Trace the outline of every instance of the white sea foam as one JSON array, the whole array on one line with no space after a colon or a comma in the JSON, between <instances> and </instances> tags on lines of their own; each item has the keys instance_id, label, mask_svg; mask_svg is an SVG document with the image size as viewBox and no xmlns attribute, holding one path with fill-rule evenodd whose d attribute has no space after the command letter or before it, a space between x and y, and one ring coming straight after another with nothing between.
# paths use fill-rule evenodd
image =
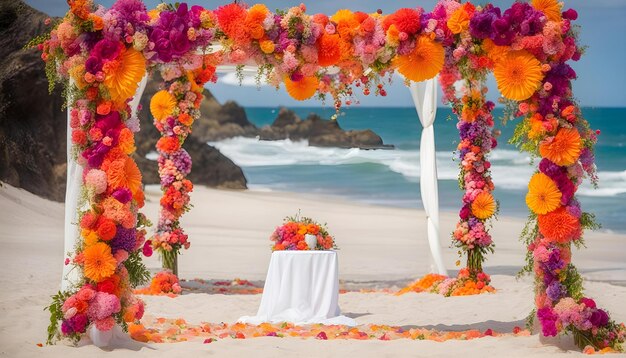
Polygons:
<instances>
[{"instance_id":1,"label":"white sea foam","mask_svg":"<svg viewBox=\"0 0 626 358\"><path fill-rule=\"evenodd\" d=\"M281 140L277 141L262 141L252 138L237 138L208 143L217 148L237 164L243 167L308 165L323 165L327 166L371 163L387 167L389 170L400 174L412 181L420 179L419 150L371 150L311 147L306 141ZM513 190L525 190L529 179L535 170L528 155L513 150L497 149L490 154L493 179L498 188ZM583 184L577 194L585 196L608 197L626 193L626 170L619 172L600 172L600 188L595 189L588 183ZM443 180L456 180L458 175L458 160L453 152L438 151L436 154L438 170L438 179Z\"/></svg>"}]
</instances>

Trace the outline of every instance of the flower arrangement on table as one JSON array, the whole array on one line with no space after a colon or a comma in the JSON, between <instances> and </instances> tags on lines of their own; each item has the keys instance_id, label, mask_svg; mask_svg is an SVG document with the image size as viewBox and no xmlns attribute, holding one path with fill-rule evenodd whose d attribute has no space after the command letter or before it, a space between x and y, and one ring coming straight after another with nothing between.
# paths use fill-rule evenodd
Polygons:
<instances>
[{"instance_id":1,"label":"flower arrangement on table","mask_svg":"<svg viewBox=\"0 0 626 358\"><path fill-rule=\"evenodd\" d=\"M272 251L287 250L330 250L338 248L333 237L328 232L326 226L318 223L312 219L307 217L301 217L298 215L291 217L286 217L282 226L277 227L270 237L272 243ZM307 236L311 237L315 236L315 243L312 247L307 244Z\"/></svg>"}]
</instances>

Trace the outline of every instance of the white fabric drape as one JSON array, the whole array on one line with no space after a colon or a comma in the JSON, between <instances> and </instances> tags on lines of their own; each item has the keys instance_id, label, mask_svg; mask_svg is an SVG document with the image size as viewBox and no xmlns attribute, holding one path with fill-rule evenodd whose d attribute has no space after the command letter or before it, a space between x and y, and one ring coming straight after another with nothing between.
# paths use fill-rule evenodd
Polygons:
<instances>
[{"instance_id":1,"label":"white fabric drape","mask_svg":"<svg viewBox=\"0 0 626 358\"><path fill-rule=\"evenodd\" d=\"M411 82L409 89L414 102L419 119L423 127L420 145L420 191L423 204L427 219L427 230L428 240L434 265L439 274L446 275L447 273L443 262L439 237L439 213L438 190L436 157L434 133L434 123L436 115L437 105L437 88L436 79L431 79L423 82Z\"/></svg>"},{"instance_id":2,"label":"white fabric drape","mask_svg":"<svg viewBox=\"0 0 626 358\"><path fill-rule=\"evenodd\" d=\"M330 325L337 324L355 326L356 322L351 318L341 315L338 300L339 287L338 278L338 259L335 251L276 251L272 254L264 287L261 302L256 316L242 316L238 321L243 323L258 324L265 322L291 322L295 324L309 324L318 323Z\"/></svg>"},{"instance_id":3,"label":"white fabric drape","mask_svg":"<svg viewBox=\"0 0 626 358\"><path fill-rule=\"evenodd\" d=\"M67 173L66 186L65 209L64 238L64 254L74 251L76 241L79 237L78 215L79 195L80 197L83 172L83 167L78 163L72 159L71 151L72 143L71 138L70 115L70 110L68 107L67 122ZM121 340L125 340L129 339L127 335L120 335L121 329L114 327L114 330L104 332L99 330L92 326L88 333L89 338L93 344L99 347L109 346L112 342L113 338ZM61 290L65 291L75 285L80 278L78 270L71 265L64 265L61 286ZM133 99L129 103L131 110L131 116L133 120L137 120L137 111L139 103L147 82L147 74L142 79ZM74 83L70 80L70 86Z\"/></svg>"}]
</instances>

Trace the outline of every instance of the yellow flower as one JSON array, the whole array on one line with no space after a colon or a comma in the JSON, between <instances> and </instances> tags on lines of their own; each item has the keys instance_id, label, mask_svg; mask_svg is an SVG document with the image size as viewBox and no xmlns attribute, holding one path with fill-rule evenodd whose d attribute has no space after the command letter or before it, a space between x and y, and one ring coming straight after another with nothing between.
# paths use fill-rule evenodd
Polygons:
<instances>
[{"instance_id":1,"label":"yellow flower","mask_svg":"<svg viewBox=\"0 0 626 358\"><path fill-rule=\"evenodd\" d=\"M275 44L270 40L265 40L260 42L260 47L262 51L266 54L270 54L274 52L275 46Z\"/></svg>"},{"instance_id":2,"label":"yellow flower","mask_svg":"<svg viewBox=\"0 0 626 358\"><path fill-rule=\"evenodd\" d=\"M558 22L562 20L561 14L561 10L562 4L555 0L532 0L531 5L533 7L539 11L543 12L547 16L548 20Z\"/></svg>"},{"instance_id":3,"label":"yellow flower","mask_svg":"<svg viewBox=\"0 0 626 358\"><path fill-rule=\"evenodd\" d=\"M177 104L177 102L175 98L172 94L165 90L162 90L153 95L150 102L150 110L153 117L158 120L162 121L172 114Z\"/></svg>"},{"instance_id":4,"label":"yellow flower","mask_svg":"<svg viewBox=\"0 0 626 358\"><path fill-rule=\"evenodd\" d=\"M478 194L472 203L471 208L472 212L474 216L480 219L486 219L490 217L494 214L496 209L496 205L495 201L493 197L489 192L484 191Z\"/></svg>"},{"instance_id":5,"label":"yellow flower","mask_svg":"<svg viewBox=\"0 0 626 358\"><path fill-rule=\"evenodd\" d=\"M111 253L111 249L110 246L101 242L88 247L83 251L84 263L84 276L95 282L100 282L113 275L117 266L117 262Z\"/></svg>"},{"instance_id":6,"label":"yellow flower","mask_svg":"<svg viewBox=\"0 0 626 358\"><path fill-rule=\"evenodd\" d=\"M559 207L562 195L554 181L549 177L542 173L536 173L531 179L528 186L529 191L526 197L526 202L531 211L539 215L542 215L555 210Z\"/></svg>"},{"instance_id":7,"label":"yellow flower","mask_svg":"<svg viewBox=\"0 0 626 358\"><path fill-rule=\"evenodd\" d=\"M122 104L132 97L135 93L138 87L140 82L146 71L146 62L142 53L132 48L122 52L118 60L117 66L112 66L106 71L106 75L104 83L108 90L112 101L118 104Z\"/></svg>"},{"instance_id":8,"label":"yellow flower","mask_svg":"<svg viewBox=\"0 0 626 358\"><path fill-rule=\"evenodd\" d=\"M434 41L427 36L421 36L417 39L415 48L409 54L396 56L393 61L393 65L397 68L399 73L403 75L408 79L412 81L419 82L435 77L443 68L445 52L443 46L439 43Z\"/></svg>"},{"instance_id":9,"label":"yellow flower","mask_svg":"<svg viewBox=\"0 0 626 358\"><path fill-rule=\"evenodd\" d=\"M509 99L520 101L524 100L532 96L539 87L543 78L543 73L541 70L541 63L532 55L526 50L509 52L506 57L495 63L494 74L499 89L503 96Z\"/></svg>"},{"instance_id":10,"label":"yellow flower","mask_svg":"<svg viewBox=\"0 0 626 358\"><path fill-rule=\"evenodd\" d=\"M284 79L285 87L290 96L295 99L300 101L305 100L313 96L316 92L318 88L319 84L319 80L314 76L310 77L305 77L297 81L292 81L289 76L285 76Z\"/></svg>"}]
</instances>

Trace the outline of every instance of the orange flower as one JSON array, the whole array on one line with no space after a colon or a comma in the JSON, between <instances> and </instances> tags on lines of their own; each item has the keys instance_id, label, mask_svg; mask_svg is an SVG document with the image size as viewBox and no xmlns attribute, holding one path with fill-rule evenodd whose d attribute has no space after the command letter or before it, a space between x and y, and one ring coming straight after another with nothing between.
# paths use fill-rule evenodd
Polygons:
<instances>
[{"instance_id":1,"label":"orange flower","mask_svg":"<svg viewBox=\"0 0 626 358\"><path fill-rule=\"evenodd\" d=\"M529 191L526 197L526 202L531 211L537 214L542 215L552 211L559 207L562 195L557 186L551 178L542 173L535 173L528 184Z\"/></svg>"},{"instance_id":2,"label":"orange flower","mask_svg":"<svg viewBox=\"0 0 626 358\"><path fill-rule=\"evenodd\" d=\"M183 113L178 116L178 121L182 124L186 126L190 126L192 125L194 120L193 119L190 115L186 113Z\"/></svg>"},{"instance_id":3,"label":"orange flower","mask_svg":"<svg viewBox=\"0 0 626 358\"><path fill-rule=\"evenodd\" d=\"M540 11L544 13L550 21L560 22L562 19L561 14L561 10L562 4L555 0L531 0L531 6Z\"/></svg>"},{"instance_id":4,"label":"orange flower","mask_svg":"<svg viewBox=\"0 0 626 358\"><path fill-rule=\"evenodd\" d=\"M176 99L172 94L165 90L162 90L153 95L150 102L150 109L151 113L156 120L162 121L172 114L177 104Z\"/></svg>"},{"instance_id":5,"label":"orange flower","mask_svg":"<svg viewBox=\"0 0 626 358\"><path fill-rule=\"evenodd\" d=\"M146 62L142 53L132 48L122 51L119 57L119 60L116 66L105 67L105 79L104 83L108 90L112 101L119 105L123 104L135 94L140 82L146 71Z\"/></svg>"},{"instance_id":6,"label":"orange flower","mask_svg":"<svg viewBox=\"0 0 626 358\"><path fill-rule=\"evenodd\" d=\"M117 262L111 253L111 248L107 244L100 242L88 247L83 251L84 261L84 276L95 282L100 282L114 274L117 264Z\"/></svg>"},{"instance_id":7,"label":"orange flower","mask_svg":"<svg viewBox=\"0 0 626 358\"><path fill-rule=\"evenodd\" d=\"M470 18L473 13L475 9L471 3L466 3L465 5L457 9L450 17L447 22L447 26L453 34L458 34L465 31L469 29Z\"/></svg>"},{"instance_id":8,"label":"orange flower","mask_svg":"<svg viewBox=\"0 0 626 358\"><path fill-rule=\"evenodd\" d=\"M97 227L96 229L97 233L101 240L108 241L112 239L116 234L117 229L115 224L112 220L102 217L98 221Z\"/></svg>"},{"instance_id":9,"label":"orange flower","mask_svg":"<svg viewBox=\"0 0 626 358\"><path fill-rule=\"evenodd\" d=\"M180 140L176 137L163 137L158 140L156 147L159 150L166 153L171 153L176 151L180 149L181 145Z\"/></svg>"},{"instance_id":10,"label":"orange flower","mask_svg":"<svg viewBox=\"0 0 626 358\"><path fill-rule=\"evenodd\" d=\"M136 148L135 146L134 135L131 130L127 128L123 128L120 133L118 140L119 144L118 145L121 150L126 154L130 154L134 152Z\"/></svg>"},{"instance_id":11,"label":"orange flower","mask_svg":"<svg viewBox=\"0 0 626 358\"><path fill-rule=\"evenodd\" d=\"M352 11L345 9L341 9L336 12L330 19L337 24L337 32L344 41L348 41L351 39L359 24L356 19L355 15Z\"/></svg>"},{"instance_id":12,"label":"orange flower","mask_svg":"<svg viewBox=\"0 0 626 358\"><path fill-rule=\"evenodd\" d=\"M499 89L503 96L509 99L519 101L524 100L532 96L538 89L543 79L543 73L541 70L541 63L531 54L524 50L519 51L512 51L507 54L506 57L496 62L493 72Z\"/></svg>"},{"instance_id":13,"label":"orange flower","mask_svg":"<svg viewBox=\"0 0 626 358\"><path fill-rule=\"evenodd\" d=\"M319 65L325 67L334 65L340 61L341 55L341 47L340 40L339 36L335 34L333 35L323 34L318 40L316 44L318 51L318 61Z\"/></svg>"},{"instance_id":14,"label":"orange flower","mask_svg":"<svg viewBox=\"0 0 626 358\"><path fill-rule=\"evenodd\" d=\"M319 85L319 80L315 77L305 77L297 81L292 81L289 76L285 76L284 81L286 89L290 96L295 99L300 101L305 100L313 96L316 92Z\"/></svg>"},{"instance_id":15,"label":"orange flower","mask_svg":"<svg viewBox=\"0 0 626 358\"><path fill-rule=\"evenodd\" d=\"M493 197L488 191L483 191L479 194L478 194L472 203L471 208L474 216L480 219L486 219L490 217L495 213L496 207L496 203Z\"/></svg>"},{"instance_id":16,"label":"orange flower","mask_svg":"<svg viewBox=\"0 0 626 358\"><path fill-rule=\"evenodd\" d=\"M540 137L545 133L545 129L543 123L543 117L540 113L536 113L529 119L530 125L530 129L528 133L528 138L532 139L536 139Z\"/></svg>"},{"instance_id":17,"label":"orange flower","mask_svg":"<svg viewBox=\"0 0 626 358\"><path fill-rule=\"evenodd\" d=\"M579 220L568 212L565 207L560 207L560 208L544 215L539 215L538 218L539 230L542 235L549 240L561 243L566 243L573 239L575 239L580 235L581 231Z\"/></svg>"},{"instance_id":18,"label":"orange flower","mask_svg":"<svg viewBox=\"0 0 626 358\"><path fill-rule=\"evenodd\" d=\"M420 36L416 42L416 46L409 54L405 55L396 56L393 61L393 65L397 68L399 73L403 75L408 79L412 81L419 82L435 77L443 68L445 51L442 45L434 41L429 36Z\"/></svg>"},{"instance_id":19,"label":"orange flower","mask_svg":"<svg viewBox=\"0 0 626 358\"><path fill-rule=\"evenodd\" d=\"M544 140L540 146L540 154L551 161L560 166L568 166L574 164L578 159L580 155L582 143L580 135L576 129L572 128L561 128L558 132L555 137Z\"/></svg>"},{"instance_id":20,"label":"orange flower","mask_svg":"<svg viewBox=\"0 0 626 358\"><path fill-rule=\"evenodd\" d=\"M265 32L262 25L266 17L269 12L269 10L265 5L261 4L256 4L249 8L248 11L245 22L249 32L252 39L260 39L264 36Z\"/></svg>"},{"instance_id":21,"label":"orange flower","mask_svg":"<svg viewBox=\"0 0 626 358\"><path fill-rule=\"evenodd\" d=\"M71 12L76 16L81 19L87 19L90 13L88 6L91 3L86 0L68 0L68 4L70 7Z\"/></svg>"},{"instance_id":22,"label":"orange flower","mask_svg":"<svg viewBox=\"0 0 626 358\"><path fill-rule=\"evenodd\" d=\"M142 175L137 165L132 158L126 157L113 161L108 165L107 174L107 181L112 188L128 188L133 194L141 189Z\"/></svg>"},{"instance_id":23,"label":"orange flower","mask_svg":"<svg viewBox=\"0 0 626 358\"><path fill-rule=\"evenodd\" d=\"M88 20L92 22L93 29L97 31L102 30L104 26L104 22L102 18L94 14L95 13L90 13L88 17Z\"/></svg>"},{"instance_id":24,"label":"orange flower","mask_svg":"<svg viewBox=\"0 0 626 358\"><path fill-rule=\"evenodd\" d=\"M219 7L215 12L218 21L219 27L228 37L237 43L242 44L249 41L249 39L246 27L246 21L247 13L244 7L236 3L232 3L227 5Z\"/></svg>"},{"instance_id":25,"label":"orange flower","mask_svg":"<svg viewBox=\"0 0 626 358\"><path fill-rule=\"evenodd\" d=\"M391 26L395 26L399 32L403 32L409 35L415 34L420 30L421 26L421 16L420 12L415 9L409 8L402 8L386 17L383 21L383 28L387 31Z\"/></svg>"},{"instance_id":26,"label":"orange flower","mask_svg":"<svg viewBox=\"0 0 626 358\"><path fill-rule=\"evenodd\" d=\"M275 48L275 44L270 40L263 40L265 41L260 41L260 47L264 54L270 54L274 52Z\"/></svg>"}]
</instances>

